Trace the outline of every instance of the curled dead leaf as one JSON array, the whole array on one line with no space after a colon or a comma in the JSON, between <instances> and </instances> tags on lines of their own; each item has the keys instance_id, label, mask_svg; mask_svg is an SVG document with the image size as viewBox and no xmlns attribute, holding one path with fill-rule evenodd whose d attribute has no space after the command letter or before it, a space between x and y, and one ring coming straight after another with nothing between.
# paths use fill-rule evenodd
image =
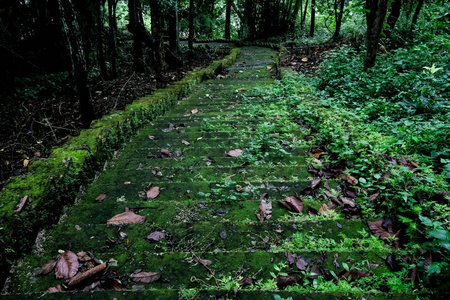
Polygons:
<instances>
[{"instance_id":1,"label":"curled dead leaf","mask_svg":"<svg viewBox=\"0 0 450 300\"><path fill-rule=\"evenodd\" d=\"M162 155L166 157L170 158L172 157L172 153L167 149L162 149L161 152Z\"/></svg>"},{"instance_id":2,"label":"curled dead leaf","mask_svg":"<svg viewBox=\"0 0 450 300\"><path fill-rule=\"evenodd\" d=\"M58 286L48 288L47 291L48 293L52 293L61 292L65 290L63 286L61 285L56 285Z\"/></svg>"},{"instance_id":3,"label":"curled dead leaf","mask_svg":"<svg viewBox=\"0 0 450 300\"><path fill-rule=\"evenodd\" d=\"M240 149L233 149L235 150L231 150L226 154L231 157L237 157L239 156L244 152Z\"/></svg>"},{"instance_id":4,"label":"curled dead leaf","mask_svg":"<svg viewBox=\"0 0 450 300\"><path fill-rule=\"evenodd\" d=\"M130 211L128 207L125 207L125 212L117 215L113 217L107 221L107 224L117 225L124 224L129 224L144 223L144 222L146 218L147 217L138 215L131 211Z\"/></svg>"},{"instance_id":5,"label":"curled dead leaf","mask_svg":"<svg viewBox=\"0 0 450 300\"><path fill-rule=\"evenodd\" d=\"M96 201L101 202L106 198L106 194L100 194L100 196L99 194L95 200Z\"/></svg>"},{"instance_id":6,"label":"curled dead leaf","mask_svg":"<svg viewBox=\"0 0 450 300\"><path fill-rule=\"evenodd\" d=\"M199 262L201 264L206 267L212 264L212 261L204 259L200 259Z\"/></svg>"},{"instance_id":7,"label":"curled dead leaf","mask_svg":"<svg viewBox=\"0 0 450 300\"><path fill-rule=\"evenodd\" d=\"M107 265L107 263L105 262L97 266L82 273L79 273L72 278L70 280L68 283L69 286L73 286L78 284L85 280L86 279L90 278L97 274L102 272L106 269Z\"/></svg>"},{"instance_id":8,"label":"curled dead leaf","mask_svg":"<svg viewBox=\"0 0 450 300\"><path fill-rule=\"evenodd\" d=\"M64 251L64 252L58 255L56 260L55 273L56 277L59 278L69 279L73 277L78 271L79 265L78 258L76 254L70 251Z\"/></svg>"},{"instance_id":9,"label":"curled dead leaf","mask_svg":"<svg viewBox=\"0 0 450 300\"><path fill-rule=\"evenodd\" d=\"M156 186L153 186L149 188L146 192L147 199L155 199L160 193L160 188Z\"/></svg>"},{"instance_id":10,"label":"curled dead leaf","mask_svg":"<svg viewBox=\"0 0 450 300\"><path fill-rule=\"evenodd\" d=\"M187 146L191 145L190 144L190 143L184 140L182 140L182 143Z\"/></svg>"},{"instance_id":11,"label":"curled dead leaf","mask_svg":"<svg viewBox=\"0 0 450 300\"><path fill-rule=\"evenodd\" d=\"M29 198L27 195L25 196L24 197L20 199L20 201L18 205L18 208L14 211L20 213L26 206L28 202Z\"/></svg>"},{"instance_id":12,"label":"curled dead leaf","mask_svg":"<svg viewBox=\"0 0 450 300\"><path fill-rule=\"evenodd\" d=\"M350 175L346 174L340 174L338 177L338 178L346 181L351 185L357 185L359 181L354 177Z\"/></svg>"},{"instance_id":13,"label":"curled dead leaf","mask_svg":"<svg viewBox=\"0 0 450 300\"><path fill-rule=\"evenodd\" d=\"M161 275L160 273L148 272L141 272L139 273L130 275L130 278L135 282L151 283L156 281L160 279Z\"/></svg>"},{"instance_id":14,"label":"curled dead leaf","mask_svg":"<svg viewBox=\"0 0 450 300\"><path fill-rule=\"evenodd\" d=\"M149 241L157 242L162 239L165 238L166 234L164 232L156 231L154 232L152 232L149 236L148 234L147 238Z\"/></svg>"},{"instance_id":15,"label":"curled dead leaf","mask_svg":"<svg viewBox=\"0 0 450 300\"><path fill-rule=\"evenodd\" d=\"M255 211L255 213L259 221L262 222L265 220L270 219L271 217L272 204L271 202L267 203L264 199L262 199L259 207L260 211L261 212Z\"/></svg>"},{"instance_id":16,"label":"curled dead leaf","mask_svg":"<svg viewBox=\"0 0 450 300\"><path fill-rule=\"evenodd\" d=\"M192 110L191 111L192 114L197 114L199 112L197 108L196 108Z\"/></svg>"},{"instance_id":17,"label":"curled dead leaf","mask_svg":"<svg viewBox=\"0 0 450 300\"><path fill-rule=\"evenodd\" d=\"M54 269L56 265L57 261L58 260L53 259L48 261L41 267L41 268L38 273L38 275L45 275L51 273Z\"/></svg>"},{"instance_id":18,"label":"curled dead leaf","mask_svg":"<svg viewBox=\"0 0 450 300\"><path fill-rule=\"evenodd\" d=\"M364 271L355 269L351 269L343 274L344 275L340 276L340 279L345 279L349 281L353 281L361 279L361 278L373 276L373 274L372 273L368 271Z\"/></svg>"},{"instance_id":19,"label":"curled dead leaf","mask_svg":"<svg viewBox=\"0 0 450 300\"><path fill-rule=\"evenodd\" d=\"M285 197L285 201L280 201L279 204L285 207L290 211L298 213L302 213L303 207L303 202L299 197L295 196Z\"/></svg>"},{"instance_id":20,"label":"curled dead leaf","mask_svg":"<svg viewBox=\"0 0 450 300\"><path fill-rule=\"evenodd\" d=\"M278 276L276 279L276 283L279 290L283 289L287 286L293 285L299 283L299 281L296 277L292 276Z\"/></svg>"}]
</instances>

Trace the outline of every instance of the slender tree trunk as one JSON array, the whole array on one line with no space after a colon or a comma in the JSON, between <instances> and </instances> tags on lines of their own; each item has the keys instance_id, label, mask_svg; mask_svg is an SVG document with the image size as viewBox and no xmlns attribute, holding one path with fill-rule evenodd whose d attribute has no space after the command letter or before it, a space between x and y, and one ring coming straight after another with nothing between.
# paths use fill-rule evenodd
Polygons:
<instances>
[{"instance_id":1,"label":"slender tree trunk","mask_svg":"<svg viewBox=\"0 0 450 300\"><path fill-rule=\"evenodd\" d=\"M224 38L227 39L231 39L231 14L232 0L227 0L226 5L226 11L225 30L225 34Z\"/></svg>"},{"instance_id":2,"label":"slender tree trunk","mask_svg":"<svg viewBox=\"0 0 450 300\"><path fill-rule=\"evenodd\" d=\"M82 122L84 127L88 128L94 117L94 113L92 104L90 100L90 93L87 84L87 69L81 31L77 20L73 5L72 0L58 0L61 15L61 19L66 37L67 40L66 45L69 53L71 65L71 76L74 81L79 99Z\"/></svg>"},{"instance_id":3,"label":"slender tree trunk","mask_svg":"<svg viewBox=\"0 0 450 300\"><path fill-rule=\"evenodd\" d=\"M366 44L367 52L364 64L365 68L372 68L375 64L379 40L381 33L383 24L386 16L388 4L389 0L366 0L366 4L365 8L369 11L366 14L367 27L366 38Z\"/></svg>"},{"instance_id":4,"label":"slender tree trunk","mask_svg":"<svg viewBox=\"0 0 450 300\"><path fill-rule=\"evenodd\" d=\"M118 77L117 76L117 69L116 65L117 53L117 32L116 9L118 1L119 0L108 0L108 14L109 36L109 49L111 65L111 76L114 78Z\"/></svg>"},{"instance_id":5,"label":"slender tree trunk","mask_svg":"<svg viewBox=\"0 0 450 300\"><path fill-rule=\"evenodd\" d=\"M315 22L315 0L311 0L311 19L310 36L312 37L314 36Z\"/></svg>"},{"instance_id":6,"label":"slender tree trunk","mask_svg":"<svg viewBox=\"0 0 450 300\"><path fill-rule=\"evenodd\" d=\"M171 51L178 52L179 50L179 30L178 9L178 0L173 0L175 1L172 1L171 11L169 14L169 46Z\"/></svg>"},{"instance_id":7,"label":"slender tree trunk","mask_svg":"<svg viewBox=\"0 0 450 300\"><path fill-rule=\"evenodd\" d=\"M189 5L189 35L188 46L190 51L190 55L192 59L193 52L193 48L194 32L194 0L190 0Z\"/></svg>"},{"instance_id":8,"label":"slender tree trunk","mask_svg":"<svg viewBox=\"0 0 450 300\"><path fill-rule=\"evenodd\" d=\"M302 5L302 0L296 0L292 17L290 18L289 27L289 31L294 32L295 28L295 24L298 17L299 11L301 9Z\"/></svg>"},{"instance_id":9,"label":"slender tree trunk","mask_svg":"<svg viewBox=\"0 0 450 300\"><path fill-rule=\"evenodd\" d=\"M386 34L387 38L390 38L391 34L395 27L397 21L400 15L402 3L402 0L396 0L392 3L391 8L391 13L390 13L388 18L387 19L387 23L388 27L386 31Z\"/></svg>"},{"instance_id":10,"label":"slender tree trunk","mask_svg":"<svg viewBox=\"0 0 450 300\"><path fill-rule=\"evenodd\" d=\"M144 73L143 53L143 49L141 35L139 34L138 21L139 20L138 15L137 7L136 2L139 0L129 0L128 4L129 14L129 22L128 27L129 31L133 34L133 49L134 67L137 72Z\"/></svg>"},{"instance_id":11,"label":"slender tree trunk","mask_svg":"<svg viewBox=\"0 0 450 300\"><path fill-rule=\"evenodd\" d=\"M162 34L162 26L163 22L162 15L162 8L159 0L150 0L151 16L151 24L153 40L153 49L155 60L155 66L154 66L156 78L162 80L164 76L164 48Z\"/></svg>"},{"instance_id":12,"label":"slender tree trunk","mask_svg":"<svg viewBox=\"0 0 450 300\"><path fill-rule=\"evenodd\" d=\"M418 0L418 4L417 5L412 19L411 26L411 33L416 26L418 18L419 15L422 7L424 3L424 0Z\"/></svg>"},{"instance_id":13,"label":"slender tree trunk","mask_svg":"<svg viewBox=\"0 0 450 300\"><path fill-rule=\"evenodd\" d=\"M338 0L340 1L339 5L339 9L336 13L336 27L335 32L333 38L335 41L339 39L341 26L342 22L344 6L345 4L345 0Z\"/></svg>"},{"instance_id":14,"label":"slender tree trunk","mask_svg":"<svg viewBox=\"0 0 450 300\"><path fill-rule=\"evenodd\" d=\"M104 4L104 1L99 1L99 3L95 5L96 12L97 42L97 55L100 68L100 73L101 77L106 78L107 76L106 64L105 59L103 45L103 36L102 38L103 30L103 19L102 15L101 8Z\"/></svg>"},{"instance_id":15,"label":"slender tree trunk","mask_svg":"<svg viewBox=\"0 0 450 300\"><path fill-rule=\"evenodd\" d=\"M214 16L215 0L211 0L210 15L210 25L209 32L210 38L213 38L213 28L214 18L215 20Z\"/></svg>"},{"instance_id":16,"label":"slender tree trunk","mask_svg":"<svg viewBox=\"0 0 450 300\"><path fill-rule=\"evenodd\" d=\"M308 5L309 0L306 0L306 2L303 14L301 20L301 31L303 31L304 25L305 24L306 16Z\"/></svg>"},{"instance_id":17,"label":"slender tree trunk","mask_svg":"<svg viewBox=\"0 0 450 300\"><path fill-rule=\"evenodd\" d=\"M245 13L249 34L248 32L249 36L250 39L254 39L256 36L256 29L255 14L254 16L255 10L255 4L253 0L246 0L245 5Z\"/></svg>"}]
</instances>

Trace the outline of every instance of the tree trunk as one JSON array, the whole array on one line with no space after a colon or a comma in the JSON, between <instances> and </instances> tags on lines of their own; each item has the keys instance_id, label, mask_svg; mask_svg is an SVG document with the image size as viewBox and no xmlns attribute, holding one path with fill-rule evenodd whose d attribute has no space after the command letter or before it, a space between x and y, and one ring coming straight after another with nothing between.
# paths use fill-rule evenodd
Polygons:
<instances>
[{"instance_id":1,"label":"tree trunk","mask_svg":"<svg viewBox=\"0 0 450 300\"><path fill-rule=\"evenodd\" d=\"M84 127L88 128L94 117L93 107L90 98L90 93L87 84L87 70L82 38L81 31L76 16L73 5L72 0L58 0L61 15L61 19L66 37L66 45L69 53L71 65L71 76L75 84L79 99L81 118Z\"/></svg>"},{"instance_id":2,"label":"tree trunk","mask_svg":"<svg viewBox=\"0 0 450 300\"><path fill-rule=\"evenodd\" d=\"M299 10L301 9L302 5L302 0L296 0L292 17L290 18L289 29L292 32L294 32L295 28L295 24L298 16Z\"/></svg>"},{"instance_id":3,"label":"tree trunk","mask_svg":"<svg viewBox=\"0 0 450 300\"><path fill-rule=\"evenodd\" d=\"M133 49L134 67L137 72L144 73L143 53L143 49L141 35L139 34L138 21L139 20L136 2L140 0L129 0L128 2L129 16L129 20L128 29L133 35Z\"/></svg>"},{"instance_id":4,"label":"tree trunk","mask_svg":"<svg viewBox=\"0 0 450 300\"><path fill-rule=\"evenodd\" d=\"M117 32L116 9L118 0L108 0L108 15L109 37L109 49L111 65L111 76L115 79L117 76L117 69L116 65L117 53Z\"/></svg>"},{"instance_id":5,"label":"tree trunk","mask_svg":"<svg viewBox=\"0 0 450 300\"><path fill-rule=\"evenodd\" d=\"M366 38L366 44L367 52L364 64L365 68L372 68L375 64L379 40L382 29L383 24L386 16L388 4L389 0L366 0L366 4L365 8L369 11L366 14L367 27Z\"/></svg>"},{"instance_id":6,"label":"tree trunk","mask_svg":"<svg viewBox=\"0 0 450 300\"><path fill-rule=\"evenodd\" d=\"M253 0L246 0L245 5L245 14L248 30L248 34L250 39L254 39L256 36L256 25L254 13L255 11L255 4Z\"/></svg>"},{"instance_id":7,"label":"tree trunk","mask_svg":"<svg viewBox=\"0 0 450 300\"><path fill-rule=\"evenodd\" d=\"M311 19L310 36L312 37L314 36L315 22L315 0L311 0Z\"/></svg>"},{"instance_id":8,"label":"tree trunk","mask_svg":"<svg viewBox=\"0 0 450 300\"><path fill-rule=\"evenodd\" d=\"M395 27L397 21L400 15L401 8L402 4L402 0L395 0L392 4L391 8L391 12L387 20L387 24L389 25L389 31L391 32Z\"/></svg>"},{"instance_id":9,"label":"tree trunk","mask_svg":"<svg viewBox=\"0 0 450 300\"><path fill-rule=\"evenodd\" d=\"M342 22L344 6L345 4L345 0L340 0L339 6L339 10L336 13L336 27L335 32L333 38L333 40L337 41L339 39L341 26Z\"/></svg>"},{"instance_id":10,"label":"tree trunk","mask_svg":"<svg viewBox=\"0 0 450 300\"><path fill-rule=\"evenodd\" d=\"M305 24L306 16L308 5L309 0L306 0L306 2L303 14L301 20L301 31L303 31L304 25Z\"/></svg>"},{"instance_id":11,"label":"tree trunk","mask_svg":"<svg viewBox=\"0 0 450 300\"><path fill-rule=\"evenodd\" d=\"M413 16L411 24L411 28L410 30L412 33L412 31L416 26L418 18L419 15L424 2L424 0L419 0L415 11Z\"/></svg>"},{"instance_id":12,"label":"tree trunk","mask_svg":"<svg viewBox=\"0 0 450 300\"><path fill-rule=\"evenodd\" d=\"M192 59L193 52L193 48L194 32L194 0L190 0L189 5L189 33L188 46L190 51L190 55Z\"/></svg>"},{"instance_id":13,"label":"tree trunk","mask_svg":"<svg viewBox=\"0 0 450 300\"><path fill-rule=\"evenodd\" d=\"M211 0L210 15L210 25L209 32L210 38L213 38L213 24L215 19L214 16L215 0Z\"/></svg>"},{"instance_id":14,"label":"tree trunk","mask_svg":"<svg viewBox=\"0 0 450 300\"><path fill-rule=\"evenodd\" d=\"M178 0L173 0L175 1L172 1L171 11L169 13L169 44L170 50L174 52L178 52L179 50L179 33L178 12Z\"/></svg>"},{"instance_id":15,"label":"tree trunk","mask_svg":"<svg viewBox=\"0 0 450 300\"><path fill-rule=\"evenodd\" d=\"M164 48L162 34L162 26L163 22L162 13L162 8L160 4L160 0L150 0L151 16L151 24L153 40L153 51L155 59L155 64L154 68L156 77L158 80L162 80L164 76Z\"/></svg>"},{"instance_id":16,"label":"tree trunk","mask_svg":"<svg viewBox=\"0 0 450 300\"><path fill-rule=\"evenodd\" d=\"M231 14L232 0L227 0L226 5L226 11L225 30L225 39L231 39Z\"/></svg>"},{"instance_id":17,"label":"tree trunk","mask_svg":"<svg viewBox=\"0 0 450 300\"><path fill-rule=\"evenodd\" d=\"M103 30L103 19L101 11L101 7L105 4L103 0L96 4L95 5L96 20L97 34L96 32L97 38L97 53L98 61L100 68L100 73L101 77L106 78L107 76L106 64L104 55L103 42L103 36L102 38Z\"/></svg>"}]
</instances>

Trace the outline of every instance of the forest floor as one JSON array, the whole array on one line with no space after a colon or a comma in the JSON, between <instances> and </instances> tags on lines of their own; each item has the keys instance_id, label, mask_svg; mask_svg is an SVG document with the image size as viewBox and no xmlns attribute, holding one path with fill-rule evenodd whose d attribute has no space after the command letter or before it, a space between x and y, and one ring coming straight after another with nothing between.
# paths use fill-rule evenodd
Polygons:
<instances>
[{"instance_id":1,"label":"forest floor","mask_svg":"<svg viewBox=\"0 0 450 300\"><path fill-rule=\"evenodd\" d=\"M8 177L26 174L28 164L34 159L44 158L48 156L52 148L63 144L72 136L76 136L83 129L78 109L78 104L73 105L76 98L75 91L70 87L66 77L59 75L51 77L46 77L22 79L23 85L6 95L2 95L2 108L0 112L0 169L0 190ZM192 64L167 71L165 78L161 81L157 81L153 74L140 74L133 71L131 61L122 61L119 68L119 76L114 79L105 79L98 77L90 81L91 99L94 107L95 117L99 118L113 110L121 110L128 104L139 98L154 92L157 88L161 88L184 77L187 73L207 66L214 60L220 59L226 54L226 48L221 51L212 50L197 46ZM182 61L189 61L186 56Z\"/></svg>"},{"instance_id":2,"label":"forest floor","mask_svg":"<svg viewBox=\"0 0 450 300\"><path fill-rule=\"evenodd\" d=\"M237 62L218 78L204 82L174 108L141 129L123 149L105 167L105 171L91 184L76 205L70 207L59 224L41 234L34 251L17 264L7 286L6 300L24 296L33 299L66 299L69 295L75 299L104 298L137 299L275 299L304 297L308 299L385 299L388 291L390 299L416 299L417 295L399 294L392 288L404 283L392 269L398 264L395 258L404 254L395 237L386 242L378 237L399 231L389 219L375 221L362 219L355 201L357 180L344 172L345 166L327 163L325 149L311 147L310 128L291 111L295 101L303 101L302 94L287 98L289 87L273 80L277 76L273 61L276 52L267 48L243 47Z\"/></svg>"}]
</instances>

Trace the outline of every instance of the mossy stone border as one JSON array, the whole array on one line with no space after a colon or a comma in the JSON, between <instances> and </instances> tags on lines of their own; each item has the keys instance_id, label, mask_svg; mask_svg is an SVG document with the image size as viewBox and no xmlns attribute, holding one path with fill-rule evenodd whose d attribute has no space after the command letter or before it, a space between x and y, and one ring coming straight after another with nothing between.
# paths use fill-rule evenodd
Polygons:
<instances>
[{"instance_id":1,"label":"mossy stone border","mask_svg":"<svg viewBox=\"0 0 450 300\"><path fill-rule=\"evenodd\" d=\"M0 193L0 284L4 281L9 272L9 267L12 261L31 249L37 233L40 229L56 222L60 215L64 206L73 202L81 186L92 181L96 172L100 169L105 160L111 157L114 150L118 148L131 137L136 130L156 117L161 115L176 104L178 100L185 96L199 83L206 80L215 78L219 73L233 64L240 53L240 49L235 48L224 59L214 62L206 68L190 73L183 79L151 94L136 100L130 104L122 111L115 111L93 122L89 129L82 130L79 136L73 137L63 146L54 149L48 159L35 160L29 167L29 171L27 175L10 178ZM28 196L27 204L20 212L16 211L19 202L24 196Z\"/></svg>"}]
</instances>

